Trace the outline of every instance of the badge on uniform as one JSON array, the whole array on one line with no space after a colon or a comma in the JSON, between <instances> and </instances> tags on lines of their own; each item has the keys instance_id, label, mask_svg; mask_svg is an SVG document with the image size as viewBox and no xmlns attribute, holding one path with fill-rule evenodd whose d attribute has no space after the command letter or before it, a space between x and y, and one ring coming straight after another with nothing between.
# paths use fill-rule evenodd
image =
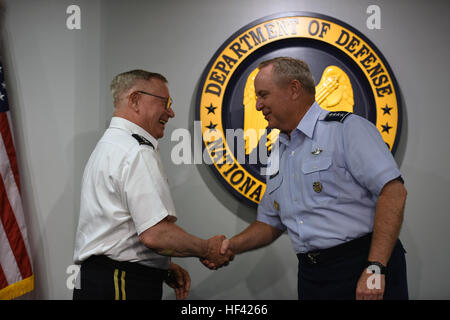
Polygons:
<instances>
[{"instance_id":1,"label":"badge on uniform","mask_svg":"<svg viewBox=\"0 0 450 320\"><path fill-rule=\"evenodd\" d=\"M321 148L317 148L315 149L310 153L314 155L318 155L324 150L319 149Z\"/></svg>"},{"instance_id":2,"label":"badge on uniform","mask_svg":"<svg viewBox=\"0 0 450 320\"><path fill-rule=\"evenodd\" d=\"M278 202L274 200L274 207L278 212L279 210L279 206Z\"/></svg>"},{"instance_id":3,"label":"badge on uniform","mask_svg":"<svg viewBox=\"0 0 450 320\"><path fill-rule=\"evenodd\" d=\"M320 193L322 190L322 184L319 182L317 181L313 183L313 189L316 193Z\"/></svg>"}]
</instances>

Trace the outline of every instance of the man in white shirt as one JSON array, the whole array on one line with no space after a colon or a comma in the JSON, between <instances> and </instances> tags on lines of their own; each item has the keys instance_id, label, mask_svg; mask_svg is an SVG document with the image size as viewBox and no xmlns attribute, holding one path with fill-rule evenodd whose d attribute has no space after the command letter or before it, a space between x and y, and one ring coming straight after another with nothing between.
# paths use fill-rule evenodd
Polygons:
<instances>
[{"instance_id":1,"label":"man in white shirt","mask_svg":"<svg viewBox=\"0 0 450 320\"><path fill-rule=\"evenodd\" d=\"M75 243L74 262L81 265L81 287L74 290L74 299L161 299L163 281L175 289L177 299L186 298L190 285L190 277L186 270L170 261L170 256L208 258L216 261L218 266L228 263L233 257L231 252L224 256L217 253L224 236L216 236L207 240L201 239L188 233L174 223L177 218L163 166L158 153L158 139L163 137L165 125L175 115L171 107L171 100L165 77L159 74L140 70L133 70L118 75L112 80L111 87L115 109L110 125L98 143L85 168L82 183L79 223Z\"/></svg>"}]
</instances>

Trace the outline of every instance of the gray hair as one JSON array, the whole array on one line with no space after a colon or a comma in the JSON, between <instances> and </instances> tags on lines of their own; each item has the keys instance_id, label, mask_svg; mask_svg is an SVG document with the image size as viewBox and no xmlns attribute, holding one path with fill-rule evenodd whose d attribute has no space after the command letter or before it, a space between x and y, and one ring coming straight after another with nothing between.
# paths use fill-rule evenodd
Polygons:
<instances>
[{"instance_id":1,"label":"gray hair","mask_svg":"<svg viewBox=\"0 0 450 320\"><path fill-rule=\"evenodd\" d=\"M289 57L278 57L272 59L261 62L258 66L259 69L263 68L270 65L273 65L274 82L281 86L288 84L291 80L298 80L302 85L306 91L314 95L315 95L315 81L313 76L307 64L302 60Z\"/></svg>"},{"instance_id":2,"label":"gray hair","mask_svg":"<svg viewBox=\"0 0 450 320\"><path fill-rule=\"evenodd\" d=\"M114 77L110 85L110 90L115 104L117 103L121 94L126 91L133 87L138 80L144 80L149 81L154 78L162 81L167 84L167 79L162 75L158 73L149 72L144 70L137 69L121 73Z\"/></svg>"}]
</instances>

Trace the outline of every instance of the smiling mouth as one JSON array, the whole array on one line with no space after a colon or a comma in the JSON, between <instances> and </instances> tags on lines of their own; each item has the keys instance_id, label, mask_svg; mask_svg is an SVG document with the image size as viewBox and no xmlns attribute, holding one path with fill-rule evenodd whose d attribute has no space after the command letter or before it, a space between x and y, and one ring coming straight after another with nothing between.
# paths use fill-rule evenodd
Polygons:
<instances>
[{"instance_id":1,"label":"smiling mouth","mask_svg":"<svg viewBox=\"0 0 450 320\"><path fill-rule=\"evenodd\" d=\"M161 119L160 121L159 119L159 123L163 124L164 125L168 122L166 121L165 121Z\"/></svg>"}]
</instances>

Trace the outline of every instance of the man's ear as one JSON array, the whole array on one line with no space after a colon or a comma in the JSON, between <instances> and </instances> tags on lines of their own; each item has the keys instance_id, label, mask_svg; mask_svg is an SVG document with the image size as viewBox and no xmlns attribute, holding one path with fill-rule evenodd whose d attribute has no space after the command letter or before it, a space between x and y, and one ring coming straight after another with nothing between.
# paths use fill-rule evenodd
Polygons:
<instances>
[{"instance_id":1,"label":"man's ear","mask_svg":"<svg viewBox=\"0 0 450 320\"><path fill-rule=\"evenodd\" d=\"M128 97L128 107L129 107L134 111L138 112L139 110L139 108L138 108L140 96L138 92L134 91L136 92L132 92Z\"/></svg>"},{"instance_id":2,"label":"man's ear","mask_svg":"<svg viewBox=\"0 0 450 320\"><path fill-rule=\"evenodd\" d=\"M297 80L292 80L289 85L290 93L291 93L291 97L293 100L297 100L303 93L303 87L301 83Z\"/></svg>"}]
</instances>

